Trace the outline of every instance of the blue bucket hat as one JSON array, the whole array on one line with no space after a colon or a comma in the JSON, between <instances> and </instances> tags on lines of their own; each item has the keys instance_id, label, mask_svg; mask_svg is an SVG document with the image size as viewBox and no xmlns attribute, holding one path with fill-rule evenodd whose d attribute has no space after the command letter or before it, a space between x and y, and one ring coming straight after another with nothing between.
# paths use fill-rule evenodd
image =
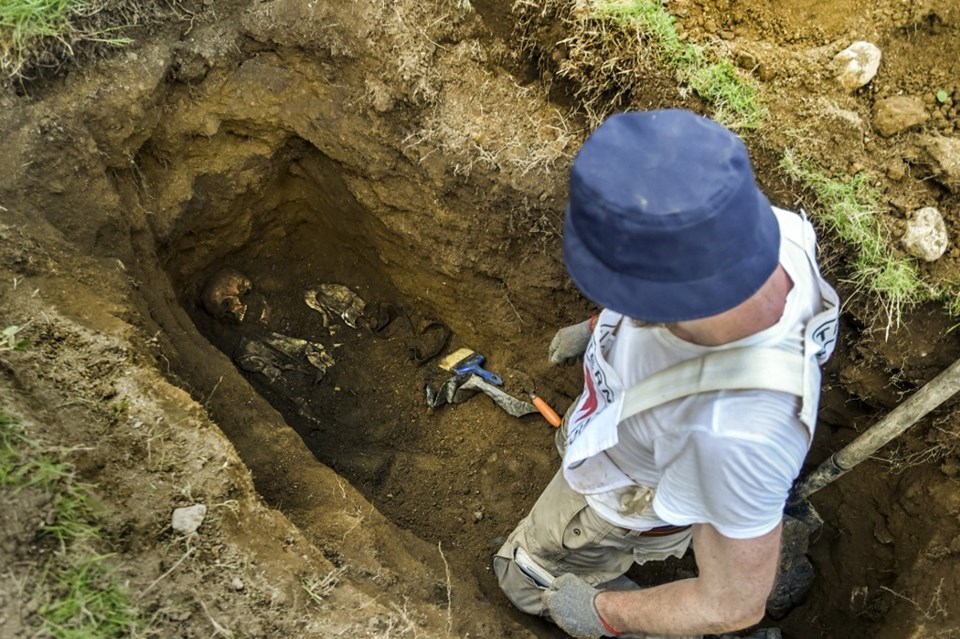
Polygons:
<instances>
[{"instance_id":1,"label":"blue bucket hat","mask_svg":"<svg viewBox=\"0 0 960 639\"><path fill-rule=\"evenodd\" d=\"M724 127L692 112L681 110L620 113L609 118L590 135L574 159L570 175L570 192L563 237L564 255L570 277L587 298L597 304L636 319L654 322L675 322L712 316L737 306L758 291L778 266L780 237L779 226L770 204L756 184L747 152L740 138Z\"/></svg>"}]
</instances>

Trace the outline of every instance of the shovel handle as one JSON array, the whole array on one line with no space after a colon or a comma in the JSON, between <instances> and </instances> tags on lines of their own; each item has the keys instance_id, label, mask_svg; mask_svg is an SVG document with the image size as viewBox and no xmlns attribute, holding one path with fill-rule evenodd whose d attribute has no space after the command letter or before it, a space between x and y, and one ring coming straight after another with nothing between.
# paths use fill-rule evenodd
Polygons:
<instances>
[{"instance_id":1,"label":"shovel handle","mask_svg":"<svg viewBox=\"0 0 960 639\"><path fill-rule=\"evenodd\" d=\"M791 503L804 499L841 476L868 457L884 445L905 431L960 390L960 360L956 360L953 364L895 408L885 417L823 463L804 480L795 490Z\"/></svg>"}]
</instances>

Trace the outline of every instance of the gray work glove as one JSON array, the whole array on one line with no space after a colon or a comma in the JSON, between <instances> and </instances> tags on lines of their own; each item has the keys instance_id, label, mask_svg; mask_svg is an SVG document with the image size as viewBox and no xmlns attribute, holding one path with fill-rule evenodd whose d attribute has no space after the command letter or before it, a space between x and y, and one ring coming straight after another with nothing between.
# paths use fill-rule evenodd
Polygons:
<instances>
[{"instance_id":1,"label":"gray work glove","mask_svg":"<svg viewBox=\"0 0 960 639\"><path fill-rule=\"evenodd\" d=\"M612 634L603 624L595 606L594 599L601 592L574 574L566 573L557 578L541 595L541 602L555 624L572 637L579 639L598 639Z\"/></svg>"},{"instance_id":2,"label":"gray work glove","mask_svg":"<svg viewBox=\"0 0 960 639\"><path fill-rule=\"evenodd\" d=\"M592 332L590 326L592 320L588 319L580 323L564 327L558 330L551 342L549 349L549 360L555 364L562 364L584 353L589 343Z\"/></svg>"}]
</instances>

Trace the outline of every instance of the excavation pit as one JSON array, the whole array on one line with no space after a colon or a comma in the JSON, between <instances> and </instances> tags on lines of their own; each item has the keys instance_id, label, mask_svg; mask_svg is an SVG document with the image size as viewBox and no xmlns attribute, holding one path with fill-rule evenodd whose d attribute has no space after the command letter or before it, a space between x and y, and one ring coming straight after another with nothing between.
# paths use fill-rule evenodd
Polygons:
<instances>
[{"instance_id":1,"label":"excavation pit","mask_svg":"<svg viewBox=\"0 0 960 639\"><path fill-rule=\"evenodd\" d=\"M279 411L317 457L360 490L378 510L427 541L444 531L438 540L452 548L465 547L463 529L472 541L482 520L495 521L479 491L487 459L503 446L499 432L510 428L518 436L537 429L548 443L549 428L539 415L518 419L489 410L483 394L470 400L470 405L429 408L424 388L438 388L453 375L438 366L441 357L466 344L453 321L442 316L429 298L399 292L393 281L407 282L414 292L443 288L447 275L417 267L413 249L398 261L387 257L404 244L358 204L338 179L335 163L308 149L302 157L291 159L261 191L261 197L243 202L240 222L235 208L191 216L189 228L173 231L183 242L171 242L165 260L173 264L184 258L200 267L174 283L181 301L202 334L238 366L238 372ZM222 281L224 269L247 277L253 285L239 297L247 307L241 322L235 314L222 315L209 300L209 286ZM489 365L503 373L506 391L518 396L533 389L533 377L515 368L518 358L504 358L505 345L487 344L480 338L469 346L489 356ZM278 335L305 341L331 358L329 364L311 365L298 342L290 348L266 348L274 354L273 365L258 366L264 357L250 357L251 343L278 343ZM222 247L219 229L238 224L248 229L244 243L221 255L204 255L204 247ZM487 303L464 290L454 297L466 313L482 313ZM478 449L465 432L486 432L487 447ZM326 313L318 308L326 290L332 292ZM485 544L488 548L498 533L490 526ZM541 386L540 391L557 398L556 390Z\"/></svg>"}]
</instances>

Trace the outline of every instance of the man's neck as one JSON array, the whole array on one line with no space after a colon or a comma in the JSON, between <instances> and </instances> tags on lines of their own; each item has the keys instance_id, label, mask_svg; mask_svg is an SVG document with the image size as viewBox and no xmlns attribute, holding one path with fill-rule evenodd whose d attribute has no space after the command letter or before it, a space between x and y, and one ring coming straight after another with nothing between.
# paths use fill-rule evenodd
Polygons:
<instances>
[{"instance_id":1,"label":"man's neck","mask_svg":"<svg viewBox=\"0 0 960 639\"><path fill-rule=\"evenodd\" d=\"M793 282L782 266L778 265L774 272L755 294L734 308L717 315L700 319L667 324L667 329L680 339L704 346L718 346L736 341L757 333L776 324L782 316L788 295L793 286Z\"/></svg>"}]
</instances>

